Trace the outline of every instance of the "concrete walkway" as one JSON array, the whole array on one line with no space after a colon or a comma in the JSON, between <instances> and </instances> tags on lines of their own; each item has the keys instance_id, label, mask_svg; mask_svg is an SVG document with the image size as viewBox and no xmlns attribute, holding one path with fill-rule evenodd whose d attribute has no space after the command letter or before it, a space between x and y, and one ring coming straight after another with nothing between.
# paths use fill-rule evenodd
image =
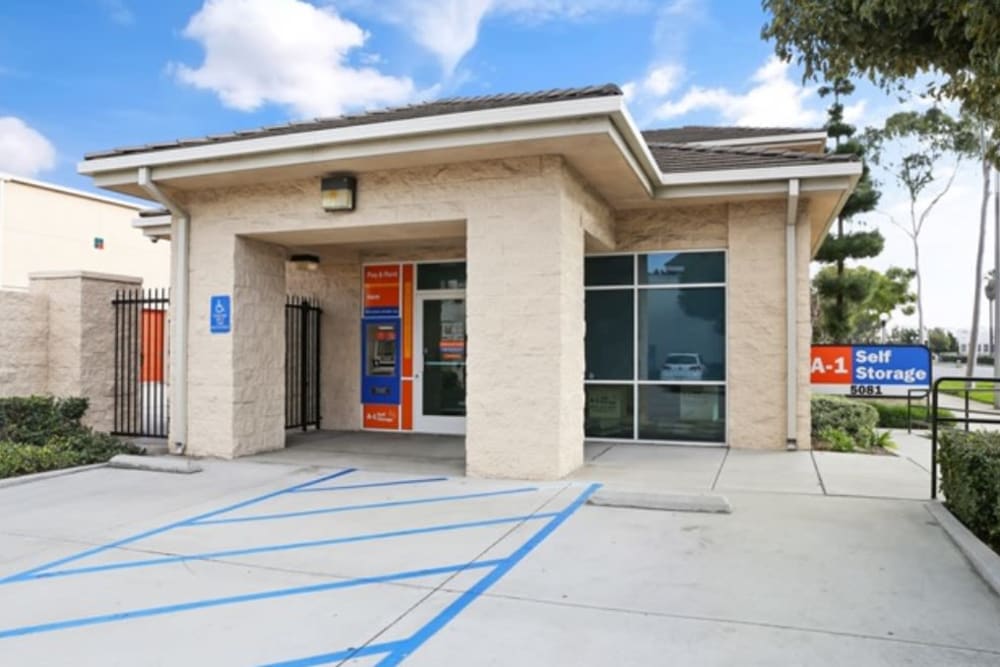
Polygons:
<instances>
[{"instance_id":1,"label":"concrete walkway","mask_svg":"<svg viewBox=\"0 0 1000 667\"><path fill-rule=\"evenodd\" d=\"M930 440L895 430L892 437L901 445L900 456L881 456L827 452L730 450L714 447L687 447L610 443L587 443L585 466L569 477L574 481L598 481L624 490L666 493L745 492L876 497L920 500L929 498L930 486L929 466ZM254 461L306 465L353 465L373 470L452 475L464 475L464 443L461 437L406 434L312 432L292 435L288 449L254 457Z\"/></svg>"}]
</instances>

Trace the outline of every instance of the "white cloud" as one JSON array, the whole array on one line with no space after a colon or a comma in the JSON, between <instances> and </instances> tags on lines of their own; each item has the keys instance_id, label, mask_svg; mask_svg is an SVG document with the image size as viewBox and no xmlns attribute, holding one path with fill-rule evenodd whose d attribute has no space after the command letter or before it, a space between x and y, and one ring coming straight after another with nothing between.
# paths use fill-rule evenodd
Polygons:
<instances>
[{"instance_id":1,"label":"white cloud","mask_svg":"<svg viewBox=\"0 0 1000 667\"><path fill-rule=\"evenodd\" d=\"M681 65L674 63L663 63L651 67L641 79L627 82L621 86L625 99L627 103L641 103L645 100L663 98L676 89L684 75L684 69Z\"/></svg>"},{"instance_id":2,"label":"white cloud","mask_svg":"<svg viewBox=\"0 0 1000 667\"><path fill-rule=\"evenodd\" d=\"M369 3L358 0L348 0L347 5L378 19L392 22L405 29L418 44L438 59L446 75L451 75L460 61L476 44L481 23L490 15L505 15L530 23L538 23L554 20L582 20L598 14L645 11L654 5L651 0L381 0L377 3Z\"/></svg>"},{"instance_id":3,"label":"white cloud","mask_svg":"<svg viewBox=\"0 0 1000 667\"><path fill-rule=\"evenodd\" d=\"M752 85L745 93L735 93L724 88L706 88L694 85L679 100L665 102L657 108L655 115L658 119L667 120L683 116L693 112L706 110L715 111L728 123L753 126L810 126L823 124L823 112L805 106L814 94L814 89L803 87L789 77L789 64L772 56L751 78Z\"/></svg>"},{"instance_id":4,"label":"white cloud","mask_svg":"<svg viewBox=\"0 0 1000 667\"><path fill-rule=\"evenodd\" d=\"M34 176L43 171L54 167L56 163L56 150L48 139L17 117L0 117L0 171L23 176Z\"/></svg>"},{"instance_id":5,"label":"white cloud","mask_svg":"<svg viewBox=\"0 0 1000 667\"><path fill-rule=\"evenodd\" d=\"M300 116L338 115L349 109L402 103L416 94L411 79L385 75L373 67L357 67L348 62L348 54L364 45L367 35L358 25L341 17L331 8L319 8L299 0L208 0L190 20L182 34L201 43L205 51L204 63L196 69L179 63L169 67L181 82L216 93L224 105L249 112L268 102L287 106Z\"/></svg>"}]
</instances>

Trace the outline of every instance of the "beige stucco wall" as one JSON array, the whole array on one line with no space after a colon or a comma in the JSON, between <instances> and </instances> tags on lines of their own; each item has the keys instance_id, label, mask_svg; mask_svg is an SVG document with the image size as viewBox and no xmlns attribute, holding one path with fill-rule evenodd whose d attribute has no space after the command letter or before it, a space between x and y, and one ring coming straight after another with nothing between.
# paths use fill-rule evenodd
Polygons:
<instances>
[{"instance_id":1,"label":"beige stucco wall","mask_svg":"<svg viewBox=\"0 0 1000 667\"><path fill-rule=\"evenodd\" d=\"M724 203L705 206L693 206L635 210L618 212L616 216L617 251L641 252L662 250L673 251L707 249L725 249L728 245L728 207Z\"/></svg>"},{"instance_id":2,"label":"beige stucco wall","mask_svg":"<svg viewBox=\"0 0 1000 667\"><path fill-rule=\"evenodd\" d=\"M69 271L31 274L31 291L45 301L47 313L47 368L46 393L58 396L84 396L91 403L83 422L97 430L109 432L113 428L114 388L115 313L111 303L117 290L138 288L142 280L136 277Z\"/></svg>"},{"instance_id":3,"label":"beige stucco wall","mask_svg":"<svg viewBox=\"0 0 1000 667\"><path fill-rule=\"evenodd\" d=\"M0 287L28 287L28 274L32 272L77 270L142 277L147 287L166 287L169 283L169 242L162 242L154 244L130 225L138 216L138 209L16 181L4 181L0 186L0 240ZM104 238L104 250L94 248L94 237Z\"/></svg>"},{"instance_id":4,"label":"beige stucco wall","mask_svg":"<svg viewBox=\"0 0 1000 667\"><path fill-rule=\"evenodd\" d=\"M731 447L759 449L783 449L786 445L786 376L787 359L785 237L786 201L776 200L729 205L728 374L729 439ZM809 216L801 212L797 228L797 249L798 271L797 299L798 363L795 372L798 384L798 419L797 444L802 449L810 448L809 395L809 348L810 330L808 302Z\"/></svg>"},{"instance_id":5,"label":"beige stucco wall","mask_svg":"<svg viewBox=\"0 0 1000 667\"><path fill-rule=\"evenodd\" d=\"M48 311L47 300L43 295L21 291L0 290L0 359L0 396L22 396L43 394L47 391L48 371Z\"/></svg>"}]
</instances>

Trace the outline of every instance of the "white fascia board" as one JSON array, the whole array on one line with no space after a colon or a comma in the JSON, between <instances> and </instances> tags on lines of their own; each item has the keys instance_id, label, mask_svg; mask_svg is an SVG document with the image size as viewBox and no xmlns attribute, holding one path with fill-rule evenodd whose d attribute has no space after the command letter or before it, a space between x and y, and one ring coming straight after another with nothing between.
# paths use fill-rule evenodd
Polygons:
<instances>
[{"instance_id":1,"label":"white fascia board","mask_svg":"<svg viewBox=\"0 0 1000 667\"><path fill-rule=\"evenodd\" d=\"M710 183L730 183L783 180L794 178L804 179L843 176L860 176L862 169L861 162L836 162L830 163L810 164L755 168L684 172L666 174L662 176L662 185L666 187Z\"/></svg>"},{"instance_id":2,"label":"white fascia board","mask_svg":"<svg viewBox=\"0 0 1000 667\"><path fill-rule=\"evenodd\" d=\"M172 216L168 214L143 218L138 218L132 221L132 227L141 231L148 238L155 240L170 240Z\"/></svg>"},{"instance_id":3,"label":"white fascia board","mask_svg":"<svg viewBox=\"0 0 1000 667\"><path fill-rule=\"evenodd\" d=\"M657 191L656 198L663 200L715 197L748 197L773 195L783 197L788 193L788 180L763 181L725 184L705 184L680 186L661 188ZM800 193L804 195L827 192L832 192L852 189L856 180L851 177L828 177L803 180L800 183Z\"/></svg>"},{"instance_id":4,"label":"white fascia board","mask_svg":"<svg viewBox=\"0 0 1000 667\"><path fill-rule=\"evenodd\" d=\"M695 146L742 146L784 144L797 144L815 141L820 141L825 143L828 138L826 132L814 132L811 133L783 134L723 140L695 141L682 142L686 145Z\"/></svg>"},{"instance_id":5,"label":"white fascia board","mask_svg":"<svg viewBox=\"0 0 1000 667\"><path fill-rule=\"evenodd\" d=\"M627 146L628 151L641 168L649 182L652 192L658 184L662 184L662 175L658 165L640 131L625 106L624 98L619 98L617 108L611 115L611 119Z\"/></svg>"},{"instance_id":6,"label":"white fascia board","mask_svg":"<svg viewBox=\"0 0 1000 667\"><path fill-rule=\"evenodd\" d=\"M114 205L138 211L144 210L144 206L101 195L24 177L4 173L0 173L0 182L10 182L86 199Z\"/></svg>"},{"instance_id":7,"label":"white fascia board","mask_svg":"<svg viewBox=\"0 0 1000 667\"><path fill-rule=\"evenodd\" d=\"M607 115L620 107L620 96L604 96L584 99L532 104L485 110L438 115L412 119L371 123L362 125L254 138L228 140L215 144L155 150L138 153L85 160L78 164L78 172L93 175L109 171L194 162L301 149L315 150L318 146L400 138L417 135L450 133L469 129L490 130L501 126L562 120L591 116Z\"/></svg>"},{"instance_id":8,"label":"white fascia board","mask_svg":"<svg viewBox=\"0 0 1000 667\"><path fill-rule=\"evenodd\" d=\"M259 169L267 169L431 151L473 147L492 144L559 138L572 138L577 136L610 133L613 128L605 118L586 118L538 124L496 128L489 131L473 130L445 134L392 138L374 141L287 150L273 153L235 156L210 162L203 161L159 166L155 170L155 179L160 182L181 178L189 178L221 173L234 173ZM103 188L135 183L135 170L125 169L94 176L95 183Z\"/></svg>"}]
</instances>

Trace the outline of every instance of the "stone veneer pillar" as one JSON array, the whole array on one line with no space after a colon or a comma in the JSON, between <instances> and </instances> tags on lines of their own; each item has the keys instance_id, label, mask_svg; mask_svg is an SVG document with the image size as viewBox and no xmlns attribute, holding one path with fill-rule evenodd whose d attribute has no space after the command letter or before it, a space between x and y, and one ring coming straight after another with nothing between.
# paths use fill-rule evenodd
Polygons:
<instances>
[{"instance_id":1,"label":"stone veneer pillar","mask_svg":"<svg viewBox=\"0 0 1000 667\"><path fill-rule=\"evenodd\" d=\"M555 178L552 192L504 198L471 211L467 223L467 320L468 336L466 457L468 474L487 477L553 479L562 477L583 464L584 295L583 290L584 233L579 218L565 205Z\"/></svg>"},{"instance_id":2,"label":"stone veneer pillar","mask_svg":"<svg viewBox=\"0 0 1000 667\"><path fill-rule=\"evenodd\" d=\"M191 264L191 286L188 334L188 403L187 454L230 458L284 447L284 362L285 250L280 246L220 233L207 223L199 231L197 225L192 225ZM210 330L209 307L211 295L230 294L232 298L231 332L213 335Z\"/></svg>"},{"instance_id":3,"label":"stone veneer pillar","mask_svg":"<svg viewBox=\"0 0 1000 667\"><path fill-rule=\"evenodd\" d=\"M81 271L33 273L29 275L31 293L45 294L48 306L48 361L47 392L57 397L80 396L89 398L89 408L83 422L99 431L112 431L114 415L115 331L115 311L112 303L116 290L141 288L142 278Z\"/></svg>"}]
</instances>

